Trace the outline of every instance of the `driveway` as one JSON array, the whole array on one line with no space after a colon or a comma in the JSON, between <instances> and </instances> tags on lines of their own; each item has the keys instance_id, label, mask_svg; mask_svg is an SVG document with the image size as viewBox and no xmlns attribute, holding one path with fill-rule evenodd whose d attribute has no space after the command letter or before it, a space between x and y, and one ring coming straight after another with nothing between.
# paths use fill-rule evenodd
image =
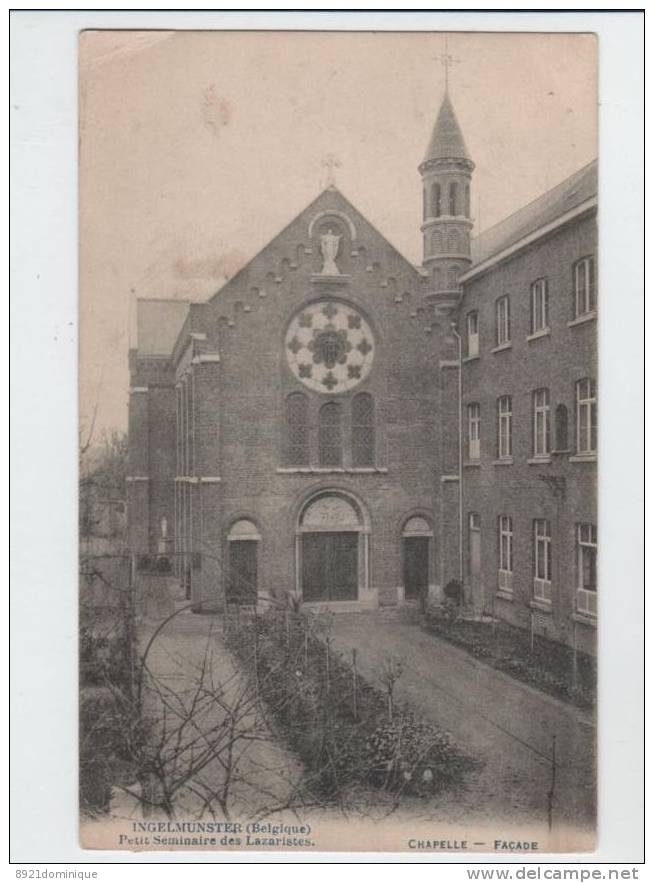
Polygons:
<instances>
[{"instance_id":1,"label":"driveway","mask_svg":"<svg viewBox=\"0 0 654 883\"><path fill-rule=\"evenodd\" d=\"M553 736L556 743L556 771L552 818L556 827L594 828L595 809L595 727L591 716L518 682L470 657L467 653L422 630L419 625L384 613L362 613L334 618L333 633L335 648L349 656L356 647L359 670L372 682L380 685L379 675L383 662L390 654L403 659L405 671L396 686L396 699L407 702L418 714L450 733L458 746L483 762L481 767L469 775L465 788L448 797L446 818L450 822L490 821L540 825L547 824L547 796L551 786Z\"/></svg>"}]
</instances>

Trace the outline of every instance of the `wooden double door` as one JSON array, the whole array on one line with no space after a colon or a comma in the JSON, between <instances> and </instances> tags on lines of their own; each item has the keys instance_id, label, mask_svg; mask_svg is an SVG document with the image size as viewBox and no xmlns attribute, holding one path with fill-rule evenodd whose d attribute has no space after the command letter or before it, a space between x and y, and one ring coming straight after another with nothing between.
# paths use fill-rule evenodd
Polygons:
<instances>
[{"instance_id":1,"label":"wooden double door","mask_svg":"<svg viewBox=\"0 0 654 883\"><path fill-rule=\"evenodd\" d=\"M333 601L356 600L358 596L359 544L359 532L330 532L322 531L313 533L303 533L301 541L301 569L302 593L304 601Z\"/></svg>"}]
</instances>

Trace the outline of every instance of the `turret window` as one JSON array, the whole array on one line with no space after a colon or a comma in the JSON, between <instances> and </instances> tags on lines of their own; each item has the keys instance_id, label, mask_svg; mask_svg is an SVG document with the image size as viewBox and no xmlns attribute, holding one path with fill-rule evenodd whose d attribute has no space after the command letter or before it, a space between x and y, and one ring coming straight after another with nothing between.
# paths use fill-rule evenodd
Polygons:
<instances>
[{"instance_id":1,"label":"turret window","mask_svg":"<svg viewBox=\"0 0 654 883\"><path fill-rule=\"evenodd\" d=\"M457 213L457 195L458 188L456 183L452 182L449 186L449 214L454 217Z\"/></svg>"},{"instance_id":2,"label":"turret window","mask_svg":"<svg viewBox=\"0 0 654 883\"><path fill-rule=\"evenodd\" d=\"M441 187L439 183L432 184L432 217L441 217Z\"/></svg>"},{"instance_id":3,"label":"turret window","mask_svg":"<svg viewBox=\"0 0 654 883\"><path fill-rule=\"evenodd\" d=\"M457 266L453 265L448 268L447 273L447 280L448 290L452 291L456 291L458 288L458 280L459 270Z\"/></svg>"},{"instance_id":4,"label":"turret window","mask_svg":"<svg viewBox=\"0 0 654 883\"><path fill-rule=\"evenodd\" d=\"M465 211L465 217L470 219L470 189L469 185L465 185L464 191Z\"/></svg>"}]
</instances>

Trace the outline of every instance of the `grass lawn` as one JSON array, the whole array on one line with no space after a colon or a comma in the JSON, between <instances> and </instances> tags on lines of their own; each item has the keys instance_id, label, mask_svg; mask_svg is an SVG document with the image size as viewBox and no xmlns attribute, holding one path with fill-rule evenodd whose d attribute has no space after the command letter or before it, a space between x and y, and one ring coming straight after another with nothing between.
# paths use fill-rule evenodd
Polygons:
<instances>
[{"instance_id":1,"label":"grass lawn","mask_svg":"<svg viewBox=\"0 0 654 883\"><path fill-rule=\"evenodd\" d=\"M596 696L596 661L582 652L577 654L577 672L574 678L573 651L566 646L535 636L532 652L529 632L501 622L482 622L455 618L429 613L424 620L424 629L463 649L489 665L558 698L582 708L594 708Z\"/></svg>"}]
</instances>

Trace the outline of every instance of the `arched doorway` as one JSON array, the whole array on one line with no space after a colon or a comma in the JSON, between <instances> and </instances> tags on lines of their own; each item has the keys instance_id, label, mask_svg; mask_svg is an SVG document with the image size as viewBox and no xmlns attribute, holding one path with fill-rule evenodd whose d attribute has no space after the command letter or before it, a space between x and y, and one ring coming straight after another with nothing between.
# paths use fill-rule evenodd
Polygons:
<instances>
[{"instance_id":1,"label":"arched doorway","mask_svg":"<svg viewBox=\"0 0 654 883\"><path fill-rule=\"evenodd\" d=\"M432 528L425 517L416 515L411 517L405 522L402 534L402 548L404 595L404 600L421 600L427 598L429 588L431 561L431 549L433 534Z\"/></svg>"},{"instance_id":2,"label":"arched doorway","mask_svg":"<svg viewBox=\"0 0 654 883\"><path fill-rule=\"evenodd\" d=\"M228 535L228 571L226 599L228 603L239 604L257 604L258 557L259 543L261 538L256 526L252 521L245 519L240 519L233 524Z\"/></svg>"},{"instance_id":3,"label":"arched doorway","mask_svg":"<svg viewBox=\"0 0 654 883\"><path fill-rule=\"evenodd\" d=\"M306 503L300 513L297 536L297 566L298 588L305 602L356 601L368 583L368 534L360 508L348 495L330 491L314 497Z\"/></svg>"}]
</instances>

